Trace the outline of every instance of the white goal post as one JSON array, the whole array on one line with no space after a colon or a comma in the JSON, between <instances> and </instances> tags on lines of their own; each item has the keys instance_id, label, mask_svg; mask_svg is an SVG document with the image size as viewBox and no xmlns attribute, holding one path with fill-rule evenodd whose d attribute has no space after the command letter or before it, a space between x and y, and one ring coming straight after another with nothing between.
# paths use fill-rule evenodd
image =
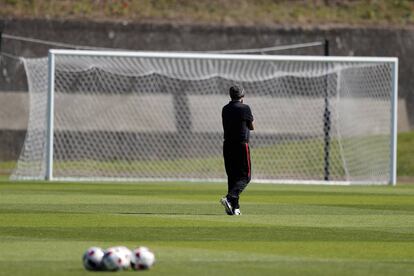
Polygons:
<instances>
[{"instance_id":1,"label":"white goal post","mask_svg":"<svg viewBox=\"0 0 414 276\"><path fill-rule=\"evenodd\" d=\"M30 118L24 146L12 178L19 180L25 179L115 181L163 180L184 181L225 181L226 177L222 158L222 141L221 108L229 101L228 88L234 84L242 85L246 90L245 102L251 106L257 128L251 135L253 181L275 183L330 184L396 184L397 111L398 91L398 59L393 57L327 57L156 52L92 51L70 50L50 50L48 58L23 59L28 79L30 100Z\"/></svg>"}]
</instances>

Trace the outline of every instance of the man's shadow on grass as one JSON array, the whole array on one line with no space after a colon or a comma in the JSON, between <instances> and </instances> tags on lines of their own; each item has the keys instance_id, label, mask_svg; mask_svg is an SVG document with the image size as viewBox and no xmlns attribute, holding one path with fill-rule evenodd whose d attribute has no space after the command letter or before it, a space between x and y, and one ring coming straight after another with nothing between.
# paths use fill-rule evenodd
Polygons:
<instances>
[{"instance_id":1,"label":"man's shadow on grass","mask_svg":"<svg viewBox=\"0 0 414 276\"><path fill-rule=\"evenodd\" d=\"M121 212L117 214L128 215L175 215L194 216L222 216L226 214L222 213L224 214L212 213L192 213L168 212Z\"/></svg>"}]
</instances>

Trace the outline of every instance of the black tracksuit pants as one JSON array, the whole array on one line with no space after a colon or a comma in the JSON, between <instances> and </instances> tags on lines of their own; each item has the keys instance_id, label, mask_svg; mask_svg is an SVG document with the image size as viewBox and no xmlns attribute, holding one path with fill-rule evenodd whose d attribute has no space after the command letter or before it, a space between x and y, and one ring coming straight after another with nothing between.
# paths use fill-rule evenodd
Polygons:
<instances>
[{"instance_id":1,"label":"black tracksuit pants","mask_svg":"<svg viewBox=\"0 0 414 276\"><path fill-rule=\"evenodd\" d=\"M227 197L231 203L234 208L239 208L239 196L249 183L251 179L251 164L249 144L242 142L233 142L225 141L223 145L223 152L225 167L228 178L228 192Z\"/></svg>"}]
</instances>

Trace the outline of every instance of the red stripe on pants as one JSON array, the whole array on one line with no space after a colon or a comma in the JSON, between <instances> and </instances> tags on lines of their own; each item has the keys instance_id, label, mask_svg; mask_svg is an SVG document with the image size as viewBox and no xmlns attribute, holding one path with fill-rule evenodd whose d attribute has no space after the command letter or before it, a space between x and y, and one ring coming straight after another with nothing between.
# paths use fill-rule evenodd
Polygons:
<instances>
[{"instance_id":1,"label":"red stripe on pants","mask_svg":"<svg viewBox=\"0 0 414 276\"><path fill-rule=\"evenodd\" d=\"M250 177L251 170L250 169L250 156L248 143L245 144L246 148L247 157L248 169L248 177Z\"/></svg>"}]
</instances>

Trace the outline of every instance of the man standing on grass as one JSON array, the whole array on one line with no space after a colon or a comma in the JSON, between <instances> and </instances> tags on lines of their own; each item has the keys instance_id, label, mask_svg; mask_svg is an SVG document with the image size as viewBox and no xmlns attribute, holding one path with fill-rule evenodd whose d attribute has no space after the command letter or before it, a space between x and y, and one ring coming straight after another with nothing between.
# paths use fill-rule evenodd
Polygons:
<instances>
[{"instance_id":1,"label":"man standing on grass","mask_svg":"<svg viewBox=\"0 0 414 276\"><path fill-rule=\"evenodd\" d=\"M238 86L231 86L229 92L231 101L222 108L222 119L224 134L223 154L224 158L225 168L228 178L228 194L220 200L221 204L225 207L225 210L228 215L241 215L239 203L239 196L251 180L251 165L249 145L249 138L250 130L254 130L253 117L249 105L243 104L243 100L245 92L244 89Z\"/></svg>"}]
</instances>

